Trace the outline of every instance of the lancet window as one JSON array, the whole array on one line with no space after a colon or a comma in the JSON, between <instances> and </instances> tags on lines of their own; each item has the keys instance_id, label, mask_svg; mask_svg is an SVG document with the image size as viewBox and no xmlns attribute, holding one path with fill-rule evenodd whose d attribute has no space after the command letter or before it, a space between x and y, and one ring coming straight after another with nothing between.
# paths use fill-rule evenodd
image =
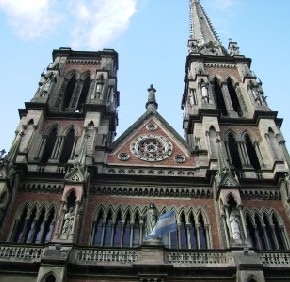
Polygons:
<instances>
[{"instance_id":1,"label":"lancet window","mask_svg":"<svg viewBox=\"0 0 290 282\"><path fill-rule=\"evenodd\" d=\"M41 145L43 145L43 143L45 143L43 152L41 160L42 163L46 163L48 160L48 159L52 157L53 152L57 138L58 133L58 129L57 126L54 126L51 130L48 136L44 137L43 141Z\"/></svg>"},{"instance_id":2,"label":"lancet window","mask_svg":"<svg viewBox=\"0 0 290 282\"><path fill-rule=\"evenodd\" d=\"M146 234L146 207L142 210L136 210L134 211L127 207L119 207L115 209L112 207L107 208L103 207L99 207L95 215L95 219L92 225L93 226L91 244L95 246L132 248L137 247L142 243ZM177 231L161 237L165 246L171 249L211 249L210 232L210 226L207 218L204 212L200 209L196 211L191 210L190 212L183 210L181 210L177 219L177 223L178 227Z\"/></svg>"},{"instance_id":3,"label":"lancet window","mask_svg":"<svg viewBox=\"0 0 290 282\"><path fill-rule=\"evenodd\" d=\"M75 132L74 128L70 128L66 135L66 136L62 137L64 138L62 146L62 150L59 158L59 162L62 163L67 163L68 160L73 158L74 149L75 145L76 138L75 136Z\"/></svg>"},{"instance_id":4,"label":"lancet window","mask_svg":"<svg viewBox=\"0 0 290 282\"><path fill-rule=\"evenodd\" d=\"M15 221L11 239L12 242L23 243L29 243L42 244L50 241L55 224L56 210L54 206L41 206L37 204L27 204L20 210Z\"/></svg>"},{"instance_id":5,"label":"lancet window","mask_svg":"<svg viewBox=\"0 0 290 282\"><path fill-rule=\"evenodd\" d=\"M238 97L235 89L233 84L233 80L230 78L228 78L226 82L227 82L227 85L231 100L232 104L232 106L233 110L237 112L239 116L242 116L243 114Z\"/></svg>"},{"instance_id":6,"label":"lancet window","mask_svg":"<svg viewBox=\"0 0 290 282\"><path fill-rule=\"evenodd\" d=\"M256 250L289 250L289 245L287 239L285 235L284 225L279 215L275 212L271 210L264 210L260 211L254 210L256 211L248 211L246 214L246 219L248 235L252 248Z\"/></svg>"},{"instance_id":7,"label":"lancet window","mask_svg":"<svg viewBox=\"0 0 290 282\"><path fill-rule=\"evenodd\" d=\"M216 106L219 111L220 109L223 116L227 116L228 115L228 111L227 110L226 105L222 91L220 84L220 82L215 78L212 83L213 90L216 103Z\"/></svg>"},{"instance_id":8,"label":"lancet window","mask_svg":"<svg viewBox=\"0 0 290 282\"><path fill-rule=\"evenodd\" d=\"M242 169L242 164L239 152L238 145L236 138L232 132L231 131L228 135L228 139L226 142L226 149L227 147L229 161L235 169Z\"/></svg>"}]
</instances>

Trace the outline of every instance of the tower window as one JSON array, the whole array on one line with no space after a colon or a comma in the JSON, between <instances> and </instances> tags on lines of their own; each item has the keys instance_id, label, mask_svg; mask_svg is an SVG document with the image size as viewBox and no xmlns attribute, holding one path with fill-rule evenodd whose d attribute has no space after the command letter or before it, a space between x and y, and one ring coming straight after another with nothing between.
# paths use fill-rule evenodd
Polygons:
<instances>
[{"instance_id":1,"label":"tower window","mask_svg":"<svg viewBox=\"0 0 290 282\"><path fill-rule=\"evenodd\" d=\"M237 94L233 85L233 80L230 78L228 78L227 81L227 85L231 99L232 103L232 106L233 110L237 112L239 116L242 116L243 114L240 104Z\"/></svg>"},{"instance_id":2,"label":"tower window","mask_svg":"<svg viewBox=\"0 0 290 282\"><path fill-rule=\"evenodd\" d=\"M48 160L52 155L53 151L57 138L57 132L58 130L56 126L51 130L51 131L48 136L46 140L45 146L41 161L42 163L46 163Z\"/></svg>"},{"instance_id":3,"label":"tower window","mask_svg":"<svg viewBox=\"0 0 290 282\"><path fill-rule=\"evenodd\" d=\"M236 169L242 169L242 165L240 157L238 150L238 145L232 133L230 133L228 139L228 144L230 155L231 163L234 167Z\"/></svg>"},{"instance_id":4,"label":"tower window","mask_svg":"<svg viewBox=\"0 0 290 282\"><path fill-rule=\"evenodd\" d=\"M225 102L221 88L219 83L217 79L214 79L213 83L214 97L215 95L216 105L218 110L221 110L221 113L223 116L227 116L228 114L228 113Z\"/></svg>"}]
</instances>

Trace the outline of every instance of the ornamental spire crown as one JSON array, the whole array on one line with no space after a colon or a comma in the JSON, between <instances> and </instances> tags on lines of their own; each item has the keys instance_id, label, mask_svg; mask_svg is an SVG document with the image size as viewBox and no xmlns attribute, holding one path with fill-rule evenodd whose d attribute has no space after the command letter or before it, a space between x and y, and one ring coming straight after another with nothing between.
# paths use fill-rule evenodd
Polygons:
<instances>
[{"instance_id":1,"label":"ornamental spire crown","mask_svg":"<svg viewBox=\"0 0 290 282\"><path fill-rule=\"evenodd\" d=\"M190 34L188 44L189 52L196 52L201 53L207 55L225 55L227 54L226 50L222 46L220 41L210 20L206 14L202 6L201 5L199 0L189 0L189 4L190 16L189 14L190 22Z\"/></svg>"}]
</instances>

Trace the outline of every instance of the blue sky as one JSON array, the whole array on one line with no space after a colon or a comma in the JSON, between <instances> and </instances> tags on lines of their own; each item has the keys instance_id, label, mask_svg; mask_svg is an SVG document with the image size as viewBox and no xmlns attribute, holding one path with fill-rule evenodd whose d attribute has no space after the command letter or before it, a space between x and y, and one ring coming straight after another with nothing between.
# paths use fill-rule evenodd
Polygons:
<instances>
[{"instance_id":1,"label":"blue sky","mask_svg":"<svg viewBox=\"0 0 290 282\"><path fill-rule=\"evenodd\" d=\"M41 73L51 61L51 53L53 49L70 46L75 50L99 50L105 48L113 48L119 52L120 63L118 81L118 87L121 94L121 104L119 110L119 126L117 130L117 137L140 116L144 113L148 87L152 82L157 90L156 97L159 106L158 111L183 137L181 101L184 85L184 67L187 50L186 46L189 33L188 0L34 0L0 0L1 49L0 56L1 66L0 70L1 94L0 127L0 150L4 148L9 151L15 130L19 122L18 109L24 107L24 102L29 101L35 93ZM227 47L229 37L238 42L242 54L253 59L252 69L263 82L264 90L270 109L279 111L279 117L284 118L282 132L286 140L290 140L289 70L290 66L290 16L290 1L286 0L265 1L261 0L200 0L213 24L224 46Z\"/></svg>"}]
</instances>

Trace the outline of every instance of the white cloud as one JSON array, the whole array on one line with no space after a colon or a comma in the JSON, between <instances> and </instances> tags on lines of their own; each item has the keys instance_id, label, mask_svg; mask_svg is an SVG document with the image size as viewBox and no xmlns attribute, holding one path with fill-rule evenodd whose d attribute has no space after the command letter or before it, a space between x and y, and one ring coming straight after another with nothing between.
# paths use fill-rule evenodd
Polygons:
<instances>
[{"instance_id":1,"label":"white cloud","mask_svg":"<svg viewBox=\"0 0 290 282\"><path fill-rule=\"evenodd\" d=\"M54 12L55 0L12 0L0 0L0 8L4 11L8 18L9 22L13 29L13 31L23 38L28 39L32 39L47 36L45 35L53 30L60 20L60 15Z\"/></svg>"},{"instance_id":2,"label":"white cloud","mask_svg":"<svg viewBox=\"0 0 290 282\"><path fill-rule=\"evenodd\" d=\"M103 48L109 41L118 37L128 26L131 18L136 13L137 0L111 0L77 1L73 0L71 11L74 11L74 17L76 21L74 27L72 41L73 47L80 47L85 43L87 47L97 49Z\"/></svg>"},{"instance_id":3,"label":"white cloud","mask_svg":"<svg viewBox=\"0 0 290 282\"><path fill-rule=\"evenodd\" d=\"M56 0L0 0L0 8L5 12L14 31L16 33L23 38L28 39L33 39L50 35L52 32L60 29L60 22L62 22L61 28L66 27L69 32L71 40L70 44L74 48L90 48L99 49L105 47L109 41L119 36L128 27L131 17L135 14L138 0L66 0L65 2Z\"/></svg>"}]
</instances>

